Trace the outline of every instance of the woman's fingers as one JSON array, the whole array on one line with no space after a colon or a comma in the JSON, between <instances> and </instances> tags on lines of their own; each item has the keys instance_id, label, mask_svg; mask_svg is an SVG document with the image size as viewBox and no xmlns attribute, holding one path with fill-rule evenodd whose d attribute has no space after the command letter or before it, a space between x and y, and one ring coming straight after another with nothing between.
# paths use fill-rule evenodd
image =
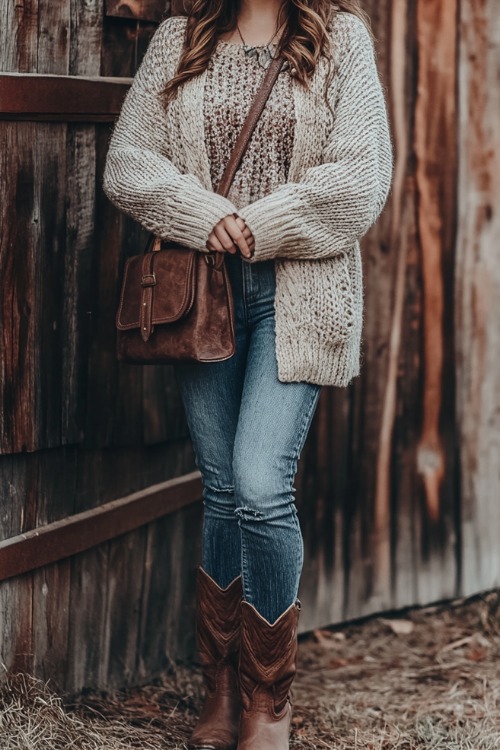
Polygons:
<instances>
[{"instance_id":1,"label":"woman's fingers","mask_svg":"<svg viewBox=\"0 0 500 750\"><path fill-rule=\"evenodd\" d=\"M209 236L206 246L209 250L223 253L227 252L236 253L237 249L227 232L221 227L221 223L219 222Z\"/></svg>"},{"instance_id":2,"label":"woman's fingers","mask_svg":"<svg viewBox=\"0 0 500 750\"><path fill-rule=\"evenodd\" d=\"M224 226L232 241L236 244L243 256L247 257L251 257L251 251L247 240L241 227L241 223L243 220L233 215L229 215L223 220Z\"/></svg>"},{"instance_id":3,"label":"woman's fingers","mask_svg":"<svg viewBox=\"0 0 500 750\"><path fill-rule=\"evenodd\" d=\"M208 250L213 251L224 253L225 249L217 238L213 230L207 241L206 246Z\"/></svg>"},{"instance_id":4,"label":"woman's fingers","mask_svg":"<svg viewBox=\"0 0 500 750\"><path fill-rule=\"evenodd\" d=\"M229 215L220 221L214 228L207 241L207 249L218 252L229 252L235 254L238 248L244 257L251 257L255 244L255 240L251 231L247 226L242 218L235 215Z\"/></svg>"},{"instance_id":5,"label":"woman's fingers","mask_svg":"<svg viewBox=\"0 0 500 750\"><path fill-rule=\"evenodd\" d=\"M225 251L233 254L236 253L237 248L235 246L233 237L229 233L226 221L228 217L226 217L214 227L214 232L217 238Z\"/></svg>"},{"instance_id":6,"label":"woman's fingers","mask_svg":"<svg viewBox=\"0 0 500 750\"><path fill-rule=\"evenodd\" d=\"M239 217L236 220L243 232L243 236L244 236L251 251L253 252L255 245L255 239L252 232L249 227L245 224L244 220Z\"/></svg>"}]
</instances>

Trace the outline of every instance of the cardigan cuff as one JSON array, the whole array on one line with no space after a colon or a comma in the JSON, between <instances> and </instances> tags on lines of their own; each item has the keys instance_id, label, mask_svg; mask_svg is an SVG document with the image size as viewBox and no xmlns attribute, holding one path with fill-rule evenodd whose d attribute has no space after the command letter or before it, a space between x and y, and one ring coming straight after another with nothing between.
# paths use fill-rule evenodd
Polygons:
<instances>
[{"instance_id":1,"label":"cardigan cuff","mask_svg":"<svg viewBox=\"0 0 500 750\"><path fill-rule=\"evenodd\" d=\"M297 221L298 217L303 216L304 208L300 198L290 193L285 197L277 192L268 195L241 209L237 213L245 222L255 238L255 250L253 256L247 260L251 263L287 255L286 250L301 244L301 228Z\"/></svg>"},{"instance_id":2,"label":"cardigan cuff","mask_svg":"<svg viewBox=\"0 0 500 750\"><path fill-rule=\"evenodd\" d=\"M189 185L184 185L177 191L173 200L169 198L168 207L171 218L168 229L169 239L202 252L208 252L206 245L209 236L217 223L227 216L236 213L236 208L230 200L216 193L206 190L200 186L197 180L189 180Z\"/></svg>"}]
</instances>

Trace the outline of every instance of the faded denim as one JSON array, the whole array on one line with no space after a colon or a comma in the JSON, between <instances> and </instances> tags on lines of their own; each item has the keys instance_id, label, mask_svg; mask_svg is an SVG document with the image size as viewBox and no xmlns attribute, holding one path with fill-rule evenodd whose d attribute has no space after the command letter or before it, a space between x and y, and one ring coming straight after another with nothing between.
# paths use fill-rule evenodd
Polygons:
<instances>
[{"instance_id":1,"label":"faded denim","mask_svg":"<svg viewBox=\"0 0 500 750\"><path fill-rule=\"evenodd\" d=\"M226 260L234 296L237 352L233 357L223 362L176 365L175 372L184 406L198 466L203 477L204 491L203 566L221 587L226 587L237 575L242 574L244 597L271 623L296 600L303 563L303 541L294 500L294 480L298 462L317 404L321 386L305 382L283 383L278 380L275 346L274 298L276 285L274 259L249 265L238 255L228 255Z\"/></svg>"}]
</instances>

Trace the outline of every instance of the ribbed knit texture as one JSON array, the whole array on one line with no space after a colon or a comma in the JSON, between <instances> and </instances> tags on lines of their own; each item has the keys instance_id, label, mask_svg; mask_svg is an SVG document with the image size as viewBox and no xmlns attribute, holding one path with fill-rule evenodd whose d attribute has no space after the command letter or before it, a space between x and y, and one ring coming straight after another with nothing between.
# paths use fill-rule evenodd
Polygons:
<instances>
[{"instance_id":1,"label":"ribbed knit texture","mask_svg":"<svg viewBox=\"0 0 500 750\"><path fill-rule=\"evenodd\" d=\"M328 68L327 60L320 60L308 90L293 79L290 81L295 114L292 154L288 160L285 149L280 149L279 166L275 159L268 160L268 171L253 186L244 177L253 171L255 156L247 159L227 200L213 192L225 150L218 151L212 138L215 131L223 134L221 118L207 122L208 113L214 113L217 102L213 103L215 81L220 89L216 96L222 107L229 107L224 88L234 100L236 119L227 118L227 141L233 138L235 123L241 119L241 108L234 97L235 76L249 76L249 67L244 74L232 64L233 54L242 53L241 65L255 65L255 61L244 57L243 50L231 50L220 42L210 64L213 67L182 86L174 100L165 109L161 95L165 82L174 75L181 51L186 19L172 18L160 24L127 96L112 137L104 175L104 189L113 203L163 238L182 243L206 252L206 241L215 224L231 212L242 216L257 240L253 262L276 258L276 351L279 377L283 382L304 381L345 387L359 373L364 294L359 240L377 219L388 197L394 159L384 94L375 63L373 44L365 25L352 14L338 12L332 20L334 77L327 86L333 116L323 97ZM274 130L262 127L255 135L250 148L265 150ZM284 93L284 118L291 117L286 106L286 71L281 73L279 85Z\"/></svg>"}]
</instances>

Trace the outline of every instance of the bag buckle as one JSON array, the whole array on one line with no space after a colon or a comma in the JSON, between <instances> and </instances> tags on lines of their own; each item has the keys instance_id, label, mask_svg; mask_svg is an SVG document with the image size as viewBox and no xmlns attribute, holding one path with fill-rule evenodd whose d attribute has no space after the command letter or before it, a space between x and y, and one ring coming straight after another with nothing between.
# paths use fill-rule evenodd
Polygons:
<instances>
[{"instance_id":1,"label":"bag buckle","mask_svg":"<svg viewBox=\"0 0 500 750\"><path fill-rule=\"evenodd\" d=\"M151 287L156 285L156 277L154 272L151 273L142 275L142 279L141 286L144 287Z\"/></svg>"}]
</instances>

